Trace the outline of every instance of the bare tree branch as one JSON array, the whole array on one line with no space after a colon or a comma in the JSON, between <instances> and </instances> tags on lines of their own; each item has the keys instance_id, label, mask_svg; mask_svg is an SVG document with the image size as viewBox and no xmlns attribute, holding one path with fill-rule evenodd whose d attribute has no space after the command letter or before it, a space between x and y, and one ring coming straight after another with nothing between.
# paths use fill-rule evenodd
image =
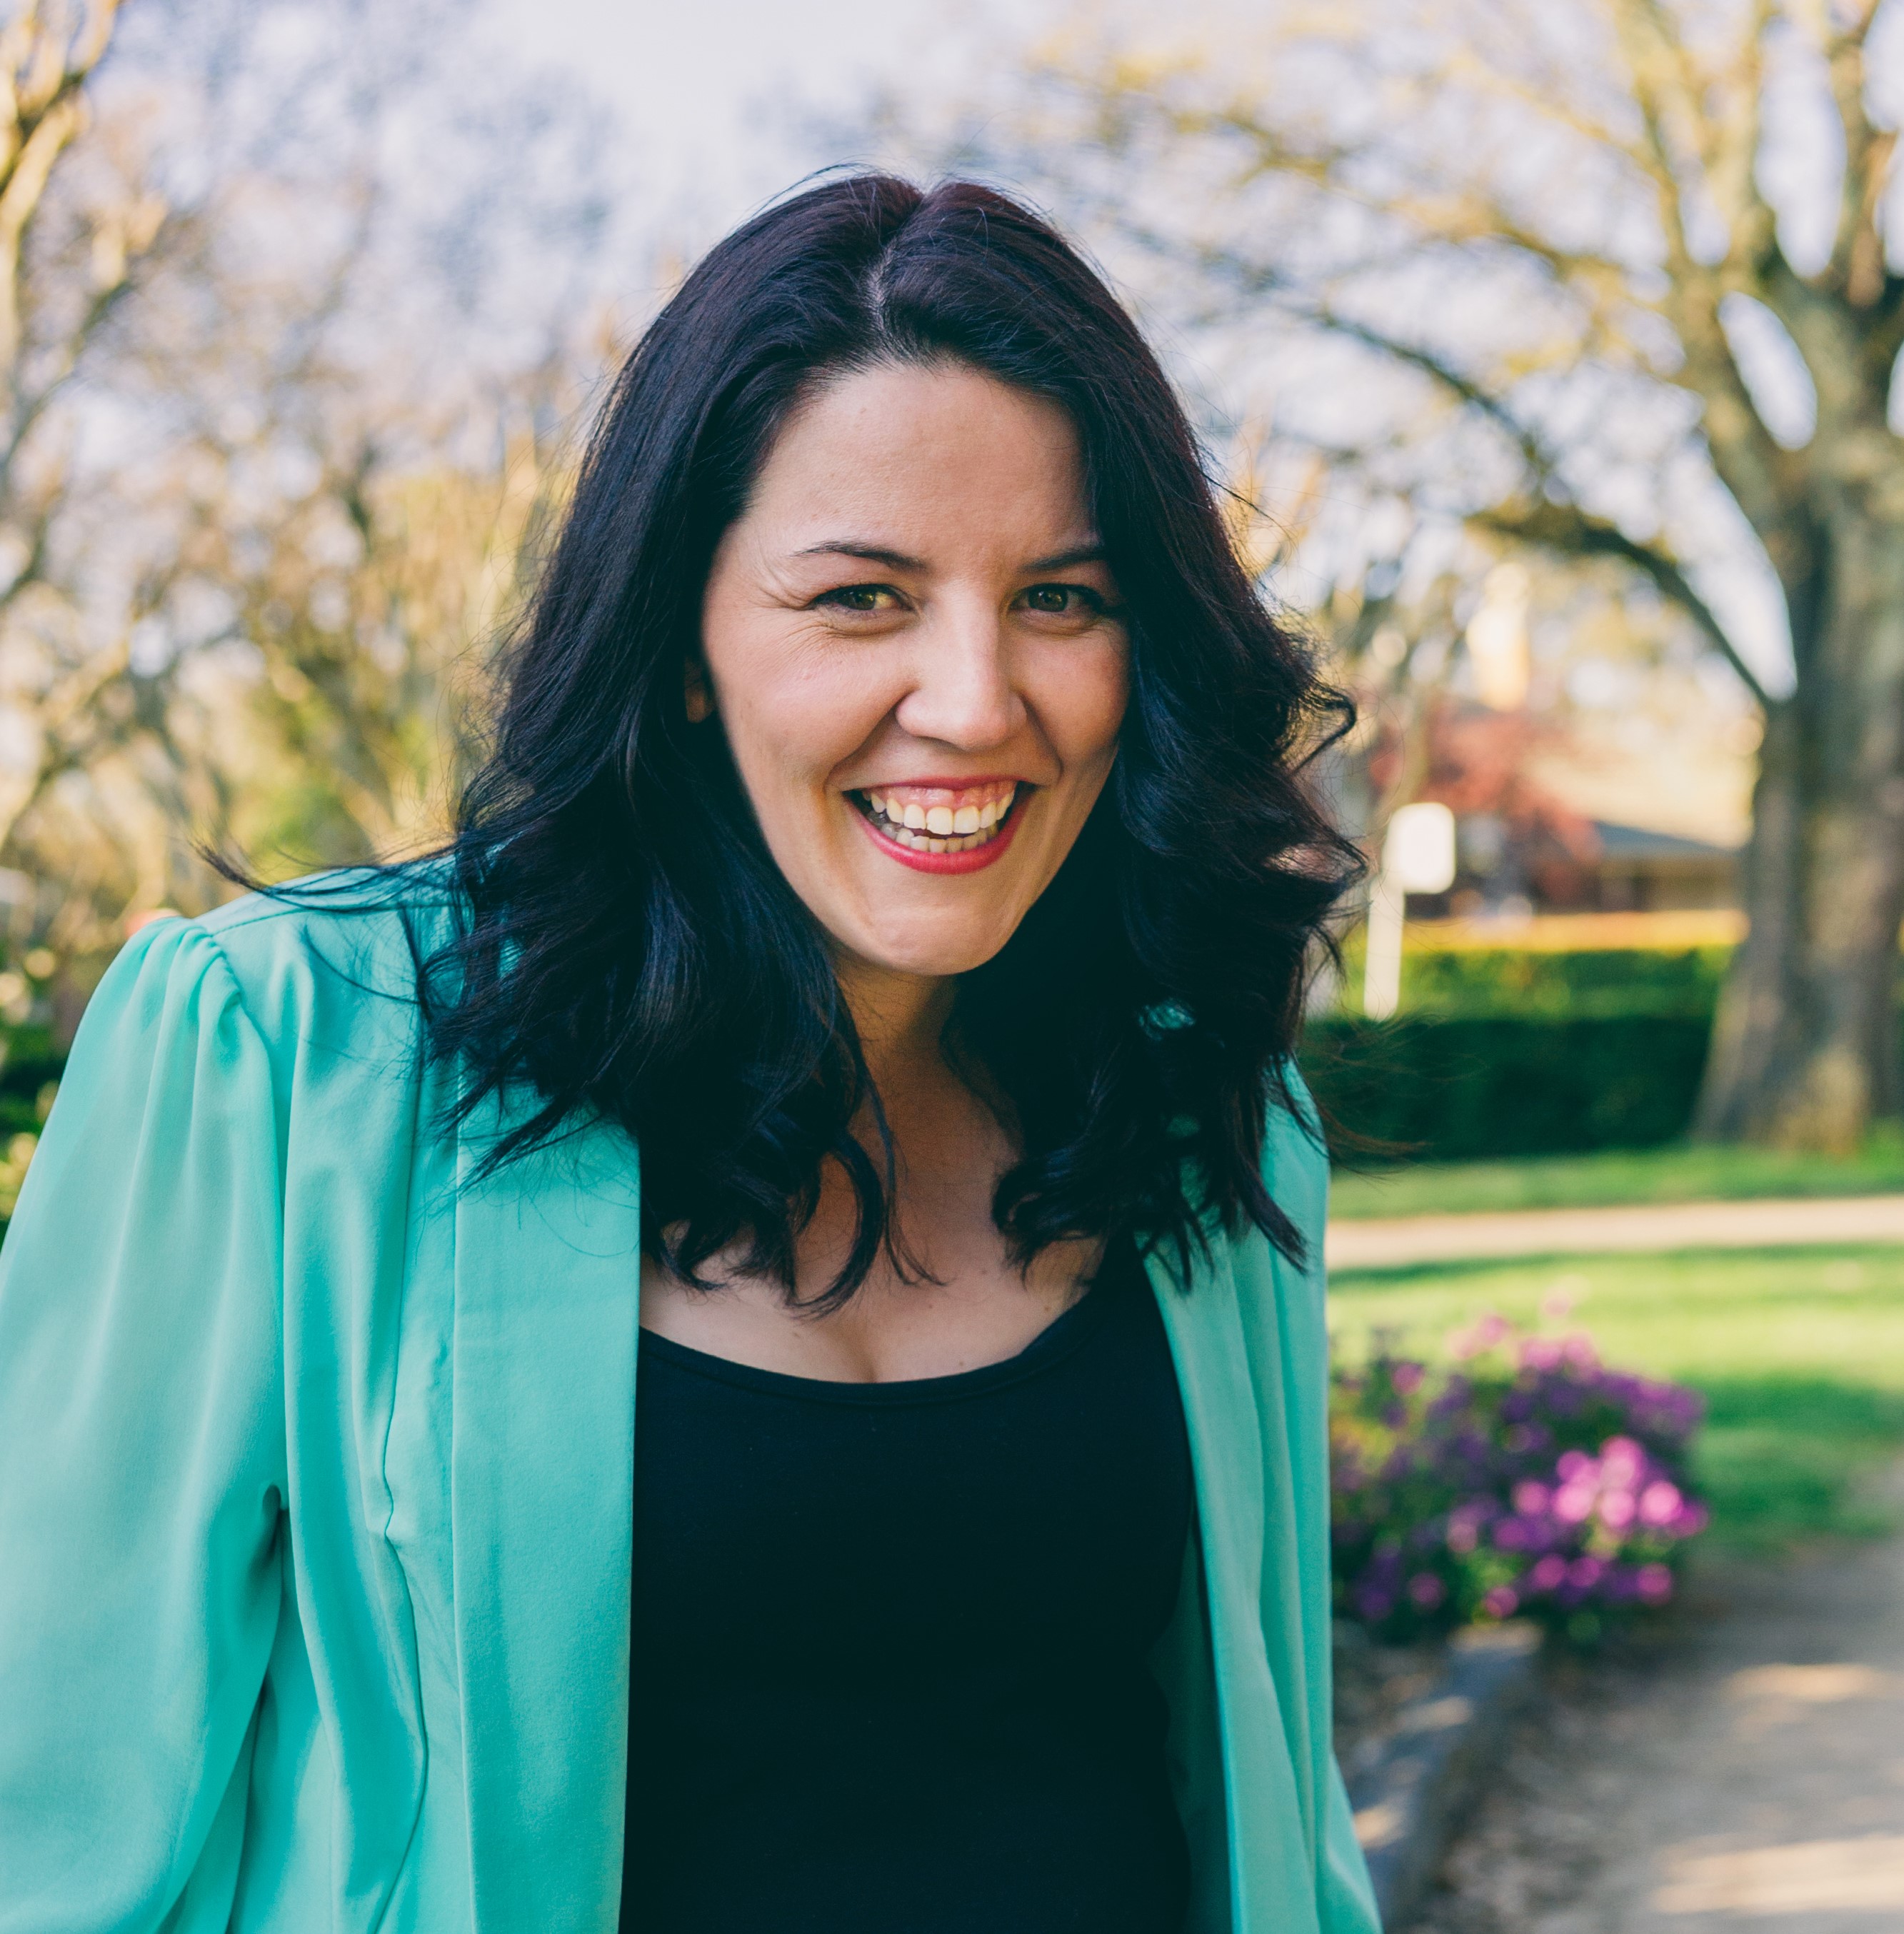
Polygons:
<instances>
[{"instance_id":1,"label":"bare tree branch","mask_svg":"<svg viewBox=\"0 0 1904 1934\"><path fill-rule=\"evenodd\" d=\"M1566 556L1616 558L1639 570L1672 602L1692 618L1762 708L1773 703L1760 679L1745 661L1710 607L1694 589L1679 563L1665 552L1631 538L1610 520L1594 516L1574 505L1543 499L1496 506L1471 519L1477 526Z\"/></svg>"}]
</instances>

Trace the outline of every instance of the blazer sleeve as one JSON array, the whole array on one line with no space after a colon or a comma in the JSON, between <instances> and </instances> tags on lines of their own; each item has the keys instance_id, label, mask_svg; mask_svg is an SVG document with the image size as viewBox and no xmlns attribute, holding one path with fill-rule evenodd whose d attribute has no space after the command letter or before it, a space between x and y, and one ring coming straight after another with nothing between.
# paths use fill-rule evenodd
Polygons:
<instances>
[{"instance_id":1,"label":"blazer sleeve","mask_svg":"<svg viewBox=\"0 0 1904 1934\"><path fill-rule=\"evenodd\" d=\"M280 1123L266 1050L217 943L186 921L164 921L138 935L111 969L90 1005L0 1256L0 1934L225 1924L239 1857L254 1723L281 1607L279 1514L287 1488L280 1321Z\"/></svg>"}]
</instances>

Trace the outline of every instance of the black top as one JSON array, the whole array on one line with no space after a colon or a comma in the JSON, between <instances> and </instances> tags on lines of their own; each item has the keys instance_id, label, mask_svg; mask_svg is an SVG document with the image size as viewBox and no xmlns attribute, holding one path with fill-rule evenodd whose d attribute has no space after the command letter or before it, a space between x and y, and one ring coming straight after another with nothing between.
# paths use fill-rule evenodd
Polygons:
<instances>
[{"instance_id":1,"label":"black top","mask_svg":"<svg viewBox=\"0 0 1904 1934\"><path fill-rule=\"evenodd\" d=\"M1173 1610L1189 1529L1192 1481L1182 1410L1160 1318L1134 1255L1121 1254L1089 1292L1015 1358L958 1375L868 1385L800 1378L732 1363L643 1332L638 1369L628 1853L621 1926L634 1934L1177 1934L1187 1902L1188 1857L1165 1778L1164 1701L1144 1661Z\"/></svg>"}]
</instances>

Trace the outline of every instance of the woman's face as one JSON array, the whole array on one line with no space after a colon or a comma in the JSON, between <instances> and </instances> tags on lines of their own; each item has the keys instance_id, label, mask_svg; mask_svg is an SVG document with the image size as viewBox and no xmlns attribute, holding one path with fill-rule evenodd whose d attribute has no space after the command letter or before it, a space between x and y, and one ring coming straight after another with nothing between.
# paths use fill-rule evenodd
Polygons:
<instances>
[{"instance_id":1,"label":"woman's face","mask_svg":"<svg viewBox=\"0 0 1904 1934\"><path fill-rule=\"evenodd\" d=\"M690 712L713 704L773 859L849 962L933 978L966 972L997 953L1062 864L1109 775L1128 692L1128 643L1116 589L1086 503L1077 434L1063 410L960 364L879 366L827 383L791 418L768 455L746 510L721 541L704 594L703 665L690 673Z\"/></svg>"}]
</instances>

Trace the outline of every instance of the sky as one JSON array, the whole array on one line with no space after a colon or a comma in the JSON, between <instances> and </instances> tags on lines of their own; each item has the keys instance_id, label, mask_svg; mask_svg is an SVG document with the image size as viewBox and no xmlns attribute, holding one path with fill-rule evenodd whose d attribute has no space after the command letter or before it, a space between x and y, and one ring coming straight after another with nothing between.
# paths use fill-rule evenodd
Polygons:
<instances>
[{"instance_id":1,"label":"sky","mask_svg":"<svg viewBox=\"0 0 1904 1934\"><path fill-rule=\"evenodd\" d=\"M1016 66L1026 47L1086 10L1075 0L487 0L493 29L526 66L565 70L618 117L641 205L634 224L676 261L692 258L765 200L825 163L876 159L869 140L827 143L814 134L818 122L850 128L866 101L881 89L926 101L982 100L985 74ZM1788 646L1762 557L1743 535L1714 547L1723 562L1706 588L1748 657L1776 684L1788 677ZM1181 17L1161 0L1137 0L1122 11L1140 20ZM1762 357L1773 388L1781 372ZM1806 399L1794 392L1793 410L1802 414ZM1892 4L1904 32L1904 0ZM1221 14L1227 0L1203 0Z\"/></svg>"},{"instance_id":2,"label":"sky","mask_svg":"<svg viewBox=\"0 0 1904 1934\"><path fill-rule=\"evenodd\" d=\"M642 188L704 244L813 167L827 161L868 159L865 152L824 153L801 129L818 118L846 121L875 89L929 89L1006 62L1061 12L1057 0L490 0L494 26L528 62L568 70L622 117Z\"/></svg>"}]
</instances>

